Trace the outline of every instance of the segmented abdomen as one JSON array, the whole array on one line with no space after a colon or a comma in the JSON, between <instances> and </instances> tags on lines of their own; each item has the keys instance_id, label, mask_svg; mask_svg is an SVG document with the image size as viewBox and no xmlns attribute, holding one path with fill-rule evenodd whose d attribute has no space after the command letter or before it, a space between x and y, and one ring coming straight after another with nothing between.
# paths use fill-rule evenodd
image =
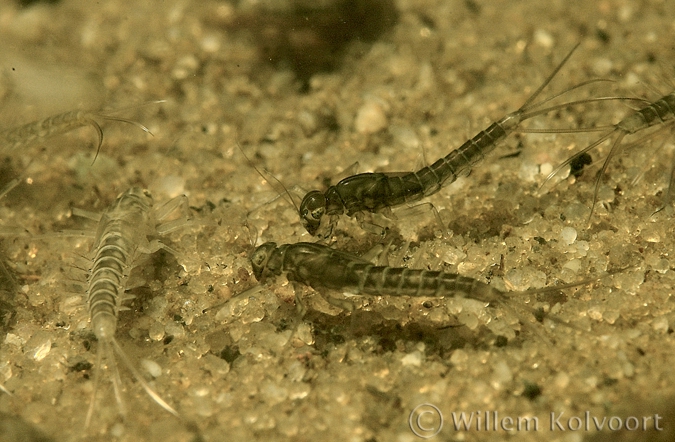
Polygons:
<instances>
[{"instance_id":1,"label":"segmented abdomen","mask_svg":"<svg viewBox=\"0 0 675 442\"><path fill-rule=\"evenodd\" d=\"M315 287L350 291L355 294L426 297L446 297L463 294L471 298L486 302L495 301L502 295L500 291L472 278L444 272L382 266L376 266L355 256L316 243L300 243L277 246L273 243L267 243L258 248L251 259L256 277L261 280L270 274L288 273L288 279L300 282Z\"/></svg>"},{"instance_id":2,"label":"segmented abdomen","mask_svg":"<svg viewBox=\"0 0 675 442\"><path fill-rule=\"evenodd\" d=\"M675 92L670 93L627 117L617 124L616 128L630 134L632 134L640 130L675 119Z\"/></svg>"},{"instance_id":3,"label":"segmented abdomen","mask_svg":"<svg viewBox=\"0 0 675 442\"><path fill-rule=\"evenodd\" d=\"M345 178L326 192L326 198L328 202L326 213L330 215L342 213L343 206L349 216L361 211L377 211L387 207L392 207L416 201L436 193L445 185L452 183L461 175L468 172L487 155L494 150L499 142L508 136L517 126L522 119L520 111L508 115L497 122L491 124L486 130L482 131L459 147L434 163L417 171L402 174L386 173L365 173ZM333 194L339 195L339 202L337 197Z\"/></svg>"},{"instance_id":4,"label":"segmented abdomen","mask_svg":"<svg viewBox=\"0 0 675 442\"><path fill-rule=\"evenodd\" d=\"M0 132L0 147L4 150L12 150L32 143L38 139L45 138L80 127L91 124L92 120L87 117L87 113L80 110L63 113L45 119L27 124Z\"/></svg>"},{"instance_id":5,"label":"segmented abdomen","mask_svg":"<svg viewBox=\"0 0 675 442\"><path fill-rule=\"evenodd\" d=\"M101 240L95 255L89 277L88 298L89 313L97 338L100 333L107 335L110 331L115 332L117 317L123 298L130 261L133 250L125 239L119 235L115 228L121 223L118 219L117 222L111 222L107 233ZM113 326L112 330L101 329Z\"/></svg>"},{"instance_id":6,"label":"segmented abdomen","mask_svg":"<svg viewBox=\"0 0 675 442\"><path fill-rule=\"evenodd\" d=\"M438 160L430 166L424 168L414 173L420 181L424 189L424 196L429 196L439 191L442 186L453 182L461 175L470 171L473 166L484 160L485 156L494 150L499 142L512 132L520 121L519 112L508 115L497 122L492 123L488 128L480 132L461 146Z\"/></svg>"},{"instance_id":7,"label":"segmented abdomen","mask_svg":"<svg viewBox=\"0 0 675 442\"><path fill-rule=\"evenodd\" d=\"M363 294L380 295L422 297L448 297L463 294L474 299L487 302L495 300L500 292L481 282L474 279L455 274L434 271L378 266L358 263L350 266L350 270L357 276L359 281L358 292Z\"/></svg>"},{"instance_id":8,"label":"segmented abdomen","mask_svg":"<svg viewBox=\"0 0 675 442\"><path fill-rule=\"evenodd\" d=\"M120 196L116 201L102 216L93 249L94 255L88 279L87 304L93 330L99 340L113 337L116 329L118 313L125 299L124 294L127 279L131 268L136 257L140 241L145 240L144 233L147 229L148 213L152 205L150 197L139 188L131 188Z\"/></svg>"}]
</instances>

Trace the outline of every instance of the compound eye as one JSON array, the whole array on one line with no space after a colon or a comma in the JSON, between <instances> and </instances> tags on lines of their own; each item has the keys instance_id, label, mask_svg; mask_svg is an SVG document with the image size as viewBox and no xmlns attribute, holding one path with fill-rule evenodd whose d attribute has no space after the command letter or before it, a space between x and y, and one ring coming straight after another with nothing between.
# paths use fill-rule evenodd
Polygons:
<instances>
[{"instance_id":1,"label":"compound eye","mask_svg":"<svg viewBox=\"0 0 675 442\"><path fill-rule=\"evenodd\" d=\"M310 191L304 198L300 205L302 218L310 222L318 222L325 213L326 203L325 197L320 191Z\"/></svg>"},{"instance_id":2,"label":"compound eye","mask_svg":"<svg viewBox=\"0 0 675 442\"><path fill-rule=\"evenodd\" d=\"M322 207L312 210L311 215L312 219L315 221L319 222L323 216L325 212L325 208L323 207Z\"/></svg>"},{"instance_id":3,"label":"compound eye","mask_svg":"<svg viewBox=\"0 0 675 442\"><path fill-rule=\"evenodd\" d=\"M267 258L267 251L259 248L259 249L255 251L251 259L252 266L256 268L260 268L263 265Z\"/></svg>"},{"instance_id":4,"label":"compound eye","mask_svg":"<svg viewBox=\"0 0 675 442\"><path fill-rule=\"evenodd\" d=\"M258 247L253 253L250 258L251 265L253 270L253 272L257 279L262 282L261 280L268 264L269 259L276 249L276 243L268 242Z\"/></svg>"}]
</instances>

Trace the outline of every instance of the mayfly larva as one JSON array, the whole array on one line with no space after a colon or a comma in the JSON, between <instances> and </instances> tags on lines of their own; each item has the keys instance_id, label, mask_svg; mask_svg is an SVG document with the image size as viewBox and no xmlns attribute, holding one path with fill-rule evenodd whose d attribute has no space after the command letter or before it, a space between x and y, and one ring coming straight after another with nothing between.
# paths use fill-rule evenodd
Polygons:
<instances>
[{"instance_id":1,"label":"mayfly larva","mask_svg":"<svg viewBox=\"0 0 675 442\"><path fill-rule=\"evenodd\" d=\"M526 295L579 286L596 280L591 279L560 286L507 294L489 285L469 277L438 271L422 270L375 265L356 256L316 243L300 243L277 246L275 242L268 242L258 247L250 258L254 275L259 282L264 282L269 277L286 273L289 280L299 282L317 289L328 289L346 291L353 294L422 297L449 297L460 295L486 303L498 303L510 311L515 311L510 305L510 295ZM353 305L347 301L327 296L320 292L329 303L346 310L353 310ZM525 306L517 306L537 316L538 312Z\"/></svg>"},{"instance_id":2,"label":"mayfly larva","mask_svg":"<svg viewBox=\"0 0 675 442\"><path fill-rule=\"evenodd\" d=\"M152 389L121 348L115 337L119 312L125 309L124 302L132 298L123 293L131 270L140 254L150 254L162 248L177 253L156 240L147 239L160 231L166 231L165 226L170 225L175 226L175 221L169 221L164 224L158 223L180 206L187 208L185 196L175 198L159 207L153 207L153 201L149 193L137 187L133 187L120 195L116 200L101 216L92 249L91 262L87 275L86 305L94 334L98 341L97 361L95 368L94 388L86 419L87 427L92 417L102 361L104 354L113 369L112 380L116 400L123 415L125 411L121 395L120 379L111 349L117 354L151 398L165 410L177 416L177 412Z\"/></svg>"},{"instance_id":3,"label":"mayfly larva","mask_svg":"<svg viewBox=\"0 0 675 442\"><path fill-rule=\"evenodd\" d=\"M617 137L613 142L609 152L596 178L594 192L593 201L589 215L590 221L598 196L600 181L607 169L610 161L619 150L624 137L655 126L659 124L672 125L675 121L675 91L674 91L634 112L614 125L609 127L609 131L594 142L569 158L548 175L544 184L550 180L563 168L571 164L594 148L615 136ZM673 171L671 171L671 178L668 193L673 180ZM597 127L594 131L600 130Z\"/></svg>"},{"instance_id":4,"label":"mayfly larva","mask_svg":"<svg viewBox=\"0 0 675 442\"><path fill-rule=\"evenodd\" d=\"M149 129L140 123L126 119L109 115L105 115L89 111L79 110L75 110L51 116L41 120L29 123L10 129L0 131L0 151L7 152L30 145L44 139L73 130L80 127L91 126L96 132L98 140L96 154L97 156L103 143L103 131L96 119L100 119L123 122L134 125L147 133L151 133Z\"/></svg>"},{"instance_id":5,"label":"mayfly larva","mask_svg":"<svg viewBox=\"0 0 675 442\"><path fill-rule=\"evenodd\" d=\"M325 237L330 235L339 215L346 213L350 217L362 212L376 212L386 208L412 202L436 193L444 186L453 182L461 175L467 173L513 131L525 120L576 104L589 102L594 100L583 100L540 108L547 103L563 94L559 94L536 103L532 103L559 71L572 55L578 44L566 56L540 86L517 111L510 113L473 137L462 145L434 163L415 172L383 173L363 173L348 177L330 187L323 193L317 190L311 191L305 195L300 205L299 211L305 227L310 234ZM592 80L580 84L568 90L577 88L597 80Z\"/></svg>"}]
</instances>

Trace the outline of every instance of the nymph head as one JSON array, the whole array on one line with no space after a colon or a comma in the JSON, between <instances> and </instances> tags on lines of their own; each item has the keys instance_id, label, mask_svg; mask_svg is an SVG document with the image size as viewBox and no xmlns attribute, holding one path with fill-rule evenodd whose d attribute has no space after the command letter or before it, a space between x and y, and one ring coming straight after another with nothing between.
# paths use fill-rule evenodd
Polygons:
<instances>
[{"instance_id":1,"label":"nymph head","mask_svg":"<svg viewBox=\"0 0 675 442\"><path fill-rule=\"evenodd\" d=\"M267 265L270 258L274 251L277 247L276 243L272 242L267 242L258 247L253 253L250 258L250 260L253 272L257 280L262 282Z\"/></svg>"},{"instance_id":2,"label":"nymph head","mask_svg":"<svg viewBox=\"0 0 675 442\"><path fill-rule=\"evenodd\" d=\"M149 191L138 187L133 187L118 195L115 206L119 209L130 211L135 211L148 212L153 205L153 199Z\"/></svg>"},{"instance_id":3,"label":"nymph head","mask_svg":"<svg viewBox=\"0 0 675 442\"><path fill-rule=\"evenodd\" d=\"M319 191L315 190L306 194L300 205L299 211L305 228L311 235L315 235L320 226L322 217L323 217L326 211L327 201L325 195Z\"/></svg>"}]
</instances>

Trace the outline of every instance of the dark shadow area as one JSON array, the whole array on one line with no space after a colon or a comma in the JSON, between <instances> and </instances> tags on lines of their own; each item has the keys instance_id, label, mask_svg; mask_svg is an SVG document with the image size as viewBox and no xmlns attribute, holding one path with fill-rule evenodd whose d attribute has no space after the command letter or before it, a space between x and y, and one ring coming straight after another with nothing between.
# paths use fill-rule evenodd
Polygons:
<instances>
[{"instance_id":1,"label":"dark shadow area","mask_svg":"<svg viewBox=\"0 0 675 442\"><path fill-rule=\"evenodd\" d=\"M19 417L3 413L0 413L0 439L4 442L45 442L54 441L52 439L30 424L24 421Z\"/></svg>"},{"instance_id":2,"label":"dark shadow area","mask_svg":"<svg viewBox=\"0 0 675 442\"><path fill-rule=\"evenodd\" d=\"M21 7L28 7L33 5L34 4L50 4L48 5L60 3L60 0L19 0L18 3Z\"/></svg>"},{"instance_id":3,"label":"dark shadow area","mask_svg":"<svg viewBox=\"0 0 675 442\"><path fill-rule=\"evenodd\" d=\"M292 2L287 10L271 10L261 7L254 11L238 15L231 26L234 30L248 30L256 41L260 54L260 59L277 67L289 66L303 84L302 89L307 90L309 78L317 72L328 72L337 69L341 64L349 42L373 43L398 21L398 13L392 0L338 0L329 3L325 6L312 8L298 1Z\"/></svg>"},{"instance_id":4,"label":"dark shadow area","mask_svg":"<svg viewBox=\"0 0 675 442\"><path fill-rule=\"evenodd\" d=\"M18 286L14 277L4 262L4 255L0 247L0 330L2 333L6 333L14 326L16 314L15 295L18 289Z\"/></svg>"},{"instance_id":5,"label":"dark shadow area","mask_svg":"<svg viewBox=\"0 0 675 442\"><path fill-rule=\"evenodd\" d=\"M416 343L423 342L425 346L425 354L429 357L435 356L441 360L448 359L454 350L466 347L488 349L494 346L505 346L505 338L496 336L483 327L471 330L452 319L447 325L440 326L415 322L403 324L396 320L390 320L383 317L379 312L357 310L349 314L343 314L336 316L330 316L314 311L308 312L304 319L313 323L315 338L314 348L321 353L329 351L331 344L338 345L350 340L365 336L369 336L376 339L375 347L362 350L378 354L382 354L394 351L410 352Z\"/></svg>"}]
</instances>

